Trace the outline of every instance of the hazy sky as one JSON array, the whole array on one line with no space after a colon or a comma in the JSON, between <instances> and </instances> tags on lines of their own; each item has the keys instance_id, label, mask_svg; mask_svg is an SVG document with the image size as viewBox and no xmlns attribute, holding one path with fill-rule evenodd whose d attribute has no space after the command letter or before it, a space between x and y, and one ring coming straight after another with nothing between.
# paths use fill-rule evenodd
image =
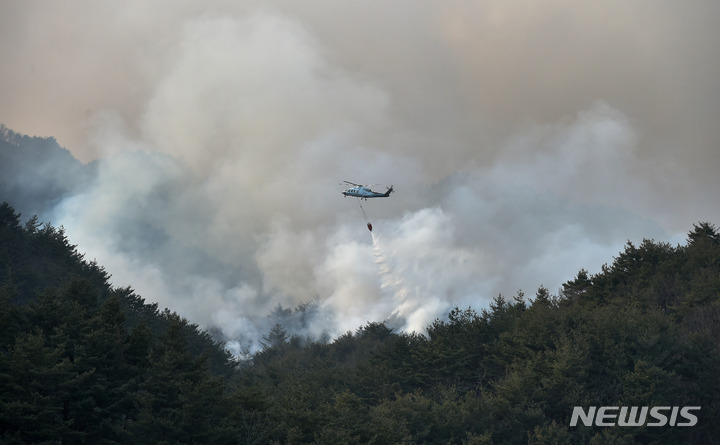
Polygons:
<instances>
[{"instance_id":1,"label":"hazy sky","mask_svg":"<svg viewBox=\"0 0 720 445\"><path fill-rule=\"evenodd\" d=\"M52 136L83 162L97 160L97 175L87 188L48 209L44 218L65 226L72 243L107 267L116 285L132 285L139 293L208 327L217 326L229 339L265 330L259 319L279 304L287 307L318 298L318 318L312 332L340 333L366 322L399 316L406 329L421 329L456 305L480 308L499 293L510 296L520 289L531 295L542 283L553 292L581 268L597 273L628 240L639 242L645 237L677 244L697 221L720 222L720 124L720 3L702 0L516 1L368 1L360 2L292 1L6 1L0 3L0 124L29 135ZM364 206L376 229L372 238L355 200L341 197L339 180L396 186L391 199L370 201Z\"/></svg>"}]
</instances>

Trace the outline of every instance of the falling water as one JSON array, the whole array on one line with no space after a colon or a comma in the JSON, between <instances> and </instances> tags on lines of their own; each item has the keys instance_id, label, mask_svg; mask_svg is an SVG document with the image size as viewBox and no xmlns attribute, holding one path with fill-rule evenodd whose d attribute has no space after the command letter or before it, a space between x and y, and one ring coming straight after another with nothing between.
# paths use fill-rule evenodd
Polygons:
<instances>
[{"instance_id":1,"label":"falling water","mask_svg":"<svg viewBox=\"0 0 720 445\"><path fill-rule=\"evenodd\" d=\"M408 293L407 287L403 285L403 281L398 273L393 273L390 263L383 248L381 236L371 232L373 244L373 253L375 258L375 262L378 266L378 274L380 279L381 289L384 293L390 294L395 302L401 302L405 301Z\"/></svg>"}]
</instances>

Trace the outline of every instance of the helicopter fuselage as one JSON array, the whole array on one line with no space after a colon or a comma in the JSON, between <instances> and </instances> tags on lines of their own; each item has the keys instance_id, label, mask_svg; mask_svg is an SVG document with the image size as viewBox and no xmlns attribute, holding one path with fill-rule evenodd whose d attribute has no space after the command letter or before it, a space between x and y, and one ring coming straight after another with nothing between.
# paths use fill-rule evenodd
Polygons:
<instances>
[{"instance_id":1,"label":"helicopter fuselage","mask_svg":"<svg viewBox=\"0 0 720 445\"><path fill-rule=\"evenodd\" d=\"M362 186L357 186L348 189L342 192L343 195L347 197L348 196L355 197L363 199L374 198L388 197L393 190L392 186L384 193L376 192L366 187Z\"/></svg>"}]
</instances>

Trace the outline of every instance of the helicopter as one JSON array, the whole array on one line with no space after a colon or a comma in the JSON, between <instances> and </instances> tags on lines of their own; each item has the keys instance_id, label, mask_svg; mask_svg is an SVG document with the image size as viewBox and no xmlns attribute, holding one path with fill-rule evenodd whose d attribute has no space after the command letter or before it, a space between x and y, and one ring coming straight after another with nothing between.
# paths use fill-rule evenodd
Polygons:
<instances>
[{"instance_id":1,"label":"helicopter","mask_svg":"<svg viewBox=\"0 0 720 445\"><path fill-rule=\"evenodd\" d=\"M367 187L363 185L357 184L347 181L343 181L343 183L354 186L343 191L342 194L346 197L348 196L355 197L366 200L369 198L381 198L388 197L393 192L393 188L392 184L384 193L374 191Z\"/></svg>"},{"instance_id":2,"label":"helicopter","mask_svg":"<svg viewBox=\"0 0 720 445\"><path fill-rule=\"evenodd\" d=\"M354 186L341 192L346 197L350 196L352 197L357 197L359 206L366 220L366 225L369 231L372 233L373 227L366 214L361 204L361 200L367 200L369 198L383 198L388 197L393 191L393 186L388 187L385 193L377 192L372 190L368 187L363 185L357 184L347 181L342 181L345 184Z\"/></svg>"}]
</instances>

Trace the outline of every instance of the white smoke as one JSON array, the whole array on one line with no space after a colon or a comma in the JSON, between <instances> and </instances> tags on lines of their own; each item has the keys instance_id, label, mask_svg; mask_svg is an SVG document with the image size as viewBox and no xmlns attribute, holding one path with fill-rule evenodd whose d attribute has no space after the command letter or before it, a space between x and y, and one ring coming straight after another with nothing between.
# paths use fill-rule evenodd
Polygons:
<instances>
[{"instance_id":1,"label":"white smoke","mask_svg":"<svg viewBox=\"0 0 720 445\"><path fill-rule=\"evenodd\" d=\"M280 2L268 11L216 2L212 8L188 1L163 20L151 14L132 24L138 36L127 36L117 27L95 32L121 34L123 51L118 51L118 70L131 65L129 80L91 95L93 107L83 119L84 152L97 172L90 184L47 212L54 224L64 224L71 241L109 270L116 285L132 285L142 296L209 328L218 328L235 354L258 350L272 324L280 319L293 334L317 338L353 330L370 321L393 319L400 330L419 331L455 306L483 308L492 297L523 291L530 295L542 284L553 292L581 268L596 272L629 240L646 237L679 242L692 222L717 216L717 199L672 166L674 139L653 130L670 122L664 114L648 122L625 92L647 82L645 70L629 64L633 82L613 89L582 78L573 84L552 64L549 72L522 43L528 40L504 5L491 1L478 29L469 26L466 12L478 12L472 6L395 6L382 19L366 11L347 21L334 21L337 6L303 6ZM374 229L370 234L354 200L341 197L341 180L396 186L394 195L363 204ZM606 23L595 23L592 13L577 23L587 23L590 42L601 42ZM572 49L562 53L565 69L579 59L599 68L599 62ZM540 10L519 21L544 30L549 18ZM506 42L511 53L487 47L493 39L475 38L484 31ZM643 42L619 45L613 39L609 48L623 55ZM681 198L697 190L703 206ZM716 159L713 151L698 151L697 159ZM90 108L78 92L76 110ZM98 52L91 48L64 45L71 51ZM550 49L559 43L539 31ZM39 27L32 36L41 40L48 28ZM120 86L133 89L118 99ZM369 32L374 19L382 32ZM138 39L151 45L139 50ZM90 75L78 67L78 77Z\"/></svg>"},{"instance_id":2,"label":"white smoke","mask_svg":"<svg viewBox=\"0 0 720 445\"><path fill-rule=\"evenodd\" d=\"M438 208L426 208L412 214L405 215L401 220L394 222L384 235L373 235L373 247L381 278L381 294L383 299L388 301L395 317L406 321L403 330L421 332L435 319L448 313L453 306L473 305L484 307L492 285L483 279L481 271L488 269L482 250L479 246L465 247L458 245L451 218Z\"/></svg>"}]
</instances>

